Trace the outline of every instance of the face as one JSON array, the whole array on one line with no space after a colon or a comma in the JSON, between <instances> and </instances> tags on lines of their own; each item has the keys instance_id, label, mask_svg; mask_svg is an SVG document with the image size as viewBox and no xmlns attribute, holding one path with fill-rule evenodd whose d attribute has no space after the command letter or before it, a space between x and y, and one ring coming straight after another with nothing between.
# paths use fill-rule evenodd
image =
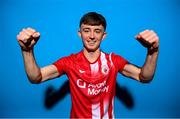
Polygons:
<instances>
[{"instance_id":1,"label":"face","mask_svg":"<svg viewBox=\"0 0 180 119\"><path fill-rule=\"evenodd\" d=\"M85 50L89 51L90 52L94 52L100 48L100 44L102 40L106 37L106 32L105 34L104 27L102 25L94 26L90 25L82 24L80 28L80 32L79 30L78 34L82 39Z\"/></svg>"}]
</instances>

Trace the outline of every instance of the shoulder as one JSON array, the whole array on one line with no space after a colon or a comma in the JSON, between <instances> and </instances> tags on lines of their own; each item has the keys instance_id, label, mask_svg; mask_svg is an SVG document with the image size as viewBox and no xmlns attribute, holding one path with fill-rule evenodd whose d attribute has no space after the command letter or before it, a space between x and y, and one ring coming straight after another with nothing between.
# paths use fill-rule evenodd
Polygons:
<instances>
[{"instance_id":1,"label":"shoulder","mask_svg":"<svg viewBox=\"0 0 180 119\"><path fill-rule=\"evenodd\" d=\"M65 56L59 59L57 62L60 62L69 66L69 65L73 65L75 63L79 61L81 62L82 60L82 52L77 52L79 53L73 53L68 56Z\"/></svg>"},{"instance_id":2,"label":"shoulder","mask_svg":"<svg viewBox=\"0 0 180 119\"><path fill-rule=\"evenodd\" d=\"M55 61L53 64L54 65L58 68L59 72L61 69L67 69L67 67L72 65L73 63L73 61L76 56L76 54L70 54L72 55L62 57Z\"/></svg>"},{"instance_id":3,"label":"shoulder","mask_svg":"<svg viewBox=\"0 0 180 119\"><path fill-rule=\"evenodd\" d=\"M83 54L82 55L82 51L79 52L74 54L72 54L66 57L68 59L72 61L75 61L81 58L82 58Z\"/></svg>"},{"instance_id":4,"label":"shoulder","mask_svg":"<svg viewBox=\"0 0 180 119\"><path fill-rule=\"evenodd\" d=\"M124 57L118 54L112 52L111 54L110 52L111 57L114 59L126 59Z\"/></svg>"},{"instance_id":5,"label":"shoulder","mask_svg":"<svg viewBox=\"0 0 180 119\"><path fill-rule=\"evenodd\" d=\"M122 56L115 53L114 52L108 53L102 52L105 54L106 58L113 59L111 60L122 59L126 59L122 57Z\"/></svg>"},{"instance_id":6,"label":"shoulder","mask_svg":"<svg viewBox=\"0 0 180 119\"><path fill-rule=\"evenodd\" d=\"M114 64L117 65L123 64L127 64L128 62L129 61L122 56L112 52L112 53L109 54L109 56Z\"/></svg>"},{"instance_id":7,"label":"shoulder","mask_svg":"<svg viewBox=\"0 0 180 119\"><path fill-rule=\"evenodd\" d=\"M109 61L115 65L118 63L125 62L126 62L126 59L119 55L114 53L113 52L109 53L102 52L101 57L102 57L102 56ZM101 58L101 59L102 59L102 58Z\"/></svg>"},{"instance_id":8,"label":"shoulder","mask_svg":"<svg viewBox=\"0 0 180 119\"><path fill-rule=\"evenodd\" d=\"M69 61L77 59L79 56L80 58L81 52L77 52L79 53L73 53L67 56L64 56L59 59L60 60L68 60Z\"/></svg>"}]
</instances>

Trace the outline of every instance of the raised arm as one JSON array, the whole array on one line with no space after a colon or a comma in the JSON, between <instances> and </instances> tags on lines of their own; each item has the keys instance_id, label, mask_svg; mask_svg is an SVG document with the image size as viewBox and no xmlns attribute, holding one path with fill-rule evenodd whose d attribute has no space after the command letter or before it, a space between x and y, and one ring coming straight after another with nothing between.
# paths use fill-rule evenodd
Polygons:
<instances>
[{"instance_id":1,"label":"raised arm","mask_svg":"<svg viewBox=\"0 0 180 119\"><path fill-rule=\"evenodd\" d=\"M153 78L155 73L157 61L157 59L159 51L159 39L157 35L154 31L150 30L145 30L137 35L136 38L143 46L147 48L147 54L145 62L143 66L142 67L138 67L132 64L129 64L125 65L124 70L123 68L122 74L128 77L138 80L138 81L146 83L151 81Z\"/></svg>"},{"instance_id":2,"label":"raised arm","mask_svg":"<svg viewBox=\"0 0 180 119\"><path fill-rule=\"evenodd\" d=\"M26 73L30 82L33 83L40 83L49 79L50 79L54 78L58 76L58 72L57 68L53 65L51 65L41 68L37 65L34 55L33 48L34 50L34 45L36 44L40 37L40 33L35 31L35 30L31 28L26 28L28 29L24 29L17 35L17 39L21 48L22 54L24 61L24 62Z\"/></svg>"}]
</instances>

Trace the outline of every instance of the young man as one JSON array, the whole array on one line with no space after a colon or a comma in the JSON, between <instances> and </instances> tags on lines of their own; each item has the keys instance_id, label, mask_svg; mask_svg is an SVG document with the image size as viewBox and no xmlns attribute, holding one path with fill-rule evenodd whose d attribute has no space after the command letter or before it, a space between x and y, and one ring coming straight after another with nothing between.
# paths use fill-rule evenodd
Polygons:
<instances>
[{"instance_id":1,"label":"young man","mask_svg":"<svg viewBox=\"0 0 180 119\"><path fill-rule=\"evenodd\" d=\"M71 55L60 59L51 65L41 68L37 64L34 55L33 51L33 47L37 42L40 37L40 33L31 28L24 29L18 34L17 38L22 50L26 72L29 79L32 83L40 83L60 76L66 74L70 82L70 88L72 101L71 118L113 118L114 116L113 110L114 106L113 104L115 95L116 77L118 72L127 77L129 77L141 82L150 82L153 78L155 72L157 59L159 48L159 39L157 35L154 31L150 30L146 30L138 34L136 38L141 44L147 48L147 56L144 65L140 68L130 63L125 59L120 56L113 53L108 54L101 51L100 49L100 45L102 41L106 36L106 22L105 18L101 15L95 12L91 12L86 14L81 18L80 23L80 28L78 32L79 36L82 38L83 46L83 50L76 54Z\"/></svg>"}]
</instances>

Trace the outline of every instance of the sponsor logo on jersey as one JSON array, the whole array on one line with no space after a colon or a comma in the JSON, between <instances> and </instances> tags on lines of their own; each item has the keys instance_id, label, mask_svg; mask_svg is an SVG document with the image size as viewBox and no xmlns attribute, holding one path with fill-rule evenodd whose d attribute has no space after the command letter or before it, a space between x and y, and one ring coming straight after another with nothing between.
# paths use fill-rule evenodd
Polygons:
<instances>
[{"instance_id":1,"label":"sponsor logo on jersey","mask_svg":"<svg viewBox=\"0 0 180 119\"><path fill-rule=\"evenodd\" d=\"M86 71L79 69L80 74L81 73L84 73Z\"/></svg>"},{"instance_id":2,"label":"sponsor logo on jersey","mask_svg":"<svg viewBox=\"0 0 180 119\"><path fill-rule=\"evenodd\" d=\"M109 86L108 86L106 81L101 82L96 84L88 83L84 82L82 79L78 79L77 81L77 85L78 87L83 89L87 89L87 94L90 95L98 95L100 93L107 93L109 89Z\"/></svg>"}]
</instances>

